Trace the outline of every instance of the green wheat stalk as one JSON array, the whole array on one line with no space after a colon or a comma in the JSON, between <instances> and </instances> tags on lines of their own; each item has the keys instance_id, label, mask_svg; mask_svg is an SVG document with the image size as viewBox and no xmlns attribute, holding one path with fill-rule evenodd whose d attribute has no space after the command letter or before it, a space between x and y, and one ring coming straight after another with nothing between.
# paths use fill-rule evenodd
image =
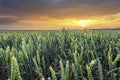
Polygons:
<instances>
[{"instance_id":1,"label":"green wheat stalk","mask_svg":"<svg viewBox=\"0 0 120 80\"><path fill-rule=\"evenodd\" d=\"M16 58L13 56L11 60L11 73L10 80L22 80L20 73L18 64Z\"/></svg>"},{"instance_id":2,"label":"green wheat stalk","mask_svg":"<svg viewBox=\"0 0 120 80\"><path fill-rule=\"evenodd\" d=\"M89 66L87 64L86 66L88 78L90 80L94 80L92 74L92 72Z\"/></svg>"},{"instance_id":3,"label":"green wheat stalk","mask_svg":"<svg viewBox=\"0 0 120 80\"><path fill-rule=\"evenodd\" d=\"M39 66L40 64L40 54L38 50L36 51L37 53L37 60Z\"/></svg>"},{"instance_id":4,"label":"green wheat stalk","mask_svg":"<svg viewBox=\"0 0 120 80\"><path fill-rule=\"evenodd\" d=\"M42 57L42 65L44 72L46 68L45 64L45 60L43 56Z\"/></svg>"},{"instance_id":5,"label":"green wheat stalk","mask_svg":"<svg viewBox=\"0 0 120 80\"><path fill-rule=\"evenodd\" d=\"M69 80L69 61L66 61L66 69L65 70L66 80Z\"/></svg>"},{"instance_id":6,"label":"green wheat stalk","mask_svg":"<svg viewBox=\"0 0 120 80\"><path fill-rule=\"evenodd\" d=\"M38 64L37 63L36 59L33 58L33 62L35 66L35 72L40 76L38 77L43 77L43 76Z\"/></svg>"},{"instance_id":7,"label":"green wheat stalk","mask_svg":"<svg viewBox=\"0 0 120 80\"><path fill-rule=\"evenodd\" d=\"M76 70L75 67L74 63L72 63L72 71L74 76L74 80L78 80L78 75Z\"/></svg>"},{"instance_id":8,"label":"green wheat stalk","mask_svg":"<svg viewBox=\"0 0 120 80\"><path fill-rule=\"evenodd\" d=\"M98 67L98 68L100 80L103 80L103 71L101 63L101 62L97 57Z\"/></svg>"},{"instance_id":9,"label":"green wheat stalk","mask_svg":"<svg viewBox=\"0 0 120 80\"><path fill-rule=\"evenodd\" d=\"M83 73L83 69L81 64L80 67L80 73L82 80L84 78Z\"/></svg>"},{"instance_id":10,"label":"green wheat stalk","mask_svg":"<svg viewBox=\"0 0 120 80\"><path fill-rule=\"evenodd\" d=\"M117 54L117 56L113 62L112 61L113 68L117 63L119 60L120 62L120 54Z\"/></svg>"},{"instance_id":11,"label":"green wheat stalk","mask_svg":"<svg viewBox=\"0 0 120 80\"><path fill-rule=\"evenodd\" d=\"M61 74L61 78L62 80L66 80L65 71L62 61L60 59L60 64Z\"/></svg>"},{"instance_id":12,"label":"green wheat stalk","mask_svg":"<svg viewBox=\"0 0 120 80\"><path fill-rule=\"evenodd\" d=\"M54 70L50 65L50 69L49 67L51 73L52 79L53 80L57 80L57 78Z\"/></svg>"}]
</instances>

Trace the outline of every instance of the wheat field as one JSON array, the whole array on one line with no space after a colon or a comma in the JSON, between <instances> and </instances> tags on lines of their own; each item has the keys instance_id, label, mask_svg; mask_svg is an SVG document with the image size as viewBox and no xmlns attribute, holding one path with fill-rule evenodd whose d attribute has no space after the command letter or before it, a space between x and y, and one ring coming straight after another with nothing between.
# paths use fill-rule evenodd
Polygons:
<instances>
[{"instance_id":1,"label":"wheat field","mask_svg":"<svg viewBox=\"0 0 120 80\"><path fill-rule=\"evenodd\" d=\"M79 31L69 30L63 30L59 31L0 31L0 80L120 80L120 30L83 30Z\"/></svg>"}]
</instances>

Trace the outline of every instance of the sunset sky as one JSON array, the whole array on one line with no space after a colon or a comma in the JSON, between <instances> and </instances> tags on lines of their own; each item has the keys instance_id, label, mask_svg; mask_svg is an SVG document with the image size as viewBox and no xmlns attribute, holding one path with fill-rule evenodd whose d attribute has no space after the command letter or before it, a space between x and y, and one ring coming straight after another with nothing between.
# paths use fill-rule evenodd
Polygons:
<instances>
[{"instance_id":1,"label":"sunset sky","mask_svg":"<svg viewBox=\"0 0 120 80\"><path fill-rule=\"evenodd\" d=\"M0 0L0 30L36 30L41 29L39 30L54 29L62 29L63 27L70 28L111 28L120 27L120 0Z\"/></svg>"}]
</instances>

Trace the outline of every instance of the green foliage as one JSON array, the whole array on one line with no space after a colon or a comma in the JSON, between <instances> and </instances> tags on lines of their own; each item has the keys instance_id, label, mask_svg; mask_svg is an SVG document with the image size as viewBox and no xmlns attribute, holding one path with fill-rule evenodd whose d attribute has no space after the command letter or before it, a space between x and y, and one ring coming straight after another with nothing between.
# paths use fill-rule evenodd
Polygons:
<instances>
[{"instance_id":1,"label":"green foliage","mask_svg":"<svg viewBox=\"0 0 120 80\"><path fill-rule=\"evenodd\" d=\"M33 59L33 62L35 66L35 71L40 78L43 77L41 69L40 70L41 66L40 68L39 65L36 60L37 59Z\"/></svg>"},{"instance_id":2,"label":"green foliage","mask_svg":"<svg viewBox=\"0 0 120 80\"><path fill-rule=\"evenodd\" d=\"M46 68L45 64L45 60L43 56L42 58L42 67L44 72Z\"/></svg>"},{"instance_id":3,"label":"green foliage","mask_svg":"<svg viewBox=\"0 0 120 80\"><path fill-rule=\"evenodd\" d=\"M13 55L11 62L11 73L10 80L17 80L15 79L19 80L22 80L20 73L18 64L16 59Z\"/></svg>"},{"instance_id":4,"label":"green foliage","mask_svg":"<svg viewBox=\"0 0 120 80\"><path fill-rule=\"evenodd\" d=\"M50 69L49 67L52 77L52 80L57 80L57 78L54 70L50 65Z\"/></svg>"},{"instance_id":5,"label":"green foliage","mask_svg":"<svg viewBox=\"0 0 120 80\"><path fill-rule=\"evenodd\" d=\"M82 80L84 78L83 69L82 70L82 65L80 65L80 73Z\"/></svg>"},{"instance_id":6,"label":"green foliage","mask_svg":"<svg viewBox=\"0 0 120 80\"><path fill-rule=\"evenodd\" d=\"M69 80L69 75L70 77L69 72L70 72L69 69L69 61L66 61L66 65L65 72L66 79L64 80Z\"/></svg>"},{"instance_id":7,"label":"green foliage","mask_svg":"<svg viewBox=\"0 0 120 80\"><path fill-rule=\"evenodd\" d=\"M86 66L88 78L89 80L93 80L92 72L90 67L87 65Z\"/></svg>"},{"instance_id":8,"label":"green foliage","mask_svg":"<svg viewBox=\"0 0 120 80\"><path fill-rule=\"evenodd\" d=\"M98 68L100 80L103 80L103 71L101 63L102 62L98 59L97 58Z\"/></svg>"},{"instance_id":9,"label":"green foliage","mask_svg":"<svg viewBox=\"0 0 120 80\"><path fill-rule=\"evenodd\" d=\"M64 66L62 62L63 61L60 61L60 65L61 73L61 78L62 80L66 80L65 71Z\"/></svg>"},{"instance_id":10,"label":"green foliage","mask_svg":"<svg viewBox=\"0 0 120 80\"><path fill-rule=\"evenodd\" d=\"M77 71L75 68L75 66L73 62L72 64L72 71L74 76L74 80L78 80L78 76Z\"/></svg>"},{"instance_id":11,"label":"green foliage","mask_svg":"<svg viewBox=\"0 0 120 80\"><path fill-rule=\"evenodd\" d=\"M118 30L111 30L113 31L105 30L89 30L73 31L66 30L62 31L0 31L0 80L5 80L9 78L11 80L17 80L21 79L26 80L55 80L59 79L66 80L95 80L119 80L120 78L119 72L120 56L120 31Z\"/></svg>"},{"instance_id":12,"label":"green foliage","mask_svg":"<svg viewBox=\"0 0 120 80\"><path fill-rule=\"evenodd\" d=\"M117 54L116 58L115 59L112 63L113 66L116 66L117 62L120 61L120 54Z\"/></svg>"}]
</instances>

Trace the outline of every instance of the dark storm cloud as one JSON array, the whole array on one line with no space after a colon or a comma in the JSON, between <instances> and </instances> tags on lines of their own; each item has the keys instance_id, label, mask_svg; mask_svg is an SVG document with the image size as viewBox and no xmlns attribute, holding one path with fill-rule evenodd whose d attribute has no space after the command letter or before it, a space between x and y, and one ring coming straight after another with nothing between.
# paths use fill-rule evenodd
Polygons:
<instances>
[{"instance_id":1,"label":"dark storm cloud","mask_svg":"<svg viewBox=\"0 0 120 80\"><path fill-rule=\"evenodd\" d=\"M33 15L37 15L50 17L55 18L69 18L76 17L81 18L81 16L92 16L103 15L107 15L116 13L120 12L120 0L0 0L0 15L8 15L15 16L21 18L25 18L26 16ZM6 20L7 23L7 21L9 22L10 20ZM5 21L4 19L3 21Z\"/></svg>"}]
</instances>

